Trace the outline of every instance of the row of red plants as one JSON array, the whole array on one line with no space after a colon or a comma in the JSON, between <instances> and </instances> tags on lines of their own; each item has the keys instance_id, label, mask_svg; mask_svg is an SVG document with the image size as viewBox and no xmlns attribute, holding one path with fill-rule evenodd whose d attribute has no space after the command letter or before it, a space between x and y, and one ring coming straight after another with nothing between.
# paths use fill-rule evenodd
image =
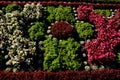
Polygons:
<instances>
[{"instance_id":1,"label":"row of red plants","mask_svg":"<svg viewBox=\"0 0 120 80\"><path fill-rule=\"evenodd\" d=\"M40 2L36 1L32 2L33 1L26 1L28 2L24 1L0 1L0 5L5 6L9 4L15 3L16 4L25 5L27 3L31 4L32 3L36 3L34 4L39 3L40 3L44 6L54 5L53 6L59 5L70 6L74 6L85 5L94 6L94 8L120 8L120 4L107 4L101 3L103 4L97 3L98 4L94 3L90 3L80 2L71 2L57 1L59 2L55 1L38 1Z\"/></svg>"},{"instance_id":2,"label":"row of red plants","mask_svg":"<svg viewBox=\"0 0 120 80\"><path fill-rule=\"evenodd\" d=\"M97 34L97 38L93 40L92 41L85 44L85 49L87 50L88 54L87 53L88 58L88 62L93 63L91 64L96 64L100 63L101 64L105 64L115 60L116 56L115 52L114 54L114 49L120 42L120 32L118 23L120 23L120 10L118 9L116 13L116 15L111 18L106 18L101 15L96 13L96 12L93 11L93 7L91 6L79 6L77 10L78 12L78 18L81 20L87 21L93 24L94 24L94 25L96 28L98 33Z\"/></svg>"},{"instance_id":3,"label":"row of red plants","mask_svg":"<svg viewBox=\"0 0 120 80\"><path fill-rule=\"evenodd\" d=\"M102 70L88 71L72 71L56 72L45 72L41 71L27 72L16 72L18 73L8 72L10 73L6 72L0 71L0 80L120 80L120 70L116 70L110 69L111 70L107 69Z\"/></svg>"}]
</instances>

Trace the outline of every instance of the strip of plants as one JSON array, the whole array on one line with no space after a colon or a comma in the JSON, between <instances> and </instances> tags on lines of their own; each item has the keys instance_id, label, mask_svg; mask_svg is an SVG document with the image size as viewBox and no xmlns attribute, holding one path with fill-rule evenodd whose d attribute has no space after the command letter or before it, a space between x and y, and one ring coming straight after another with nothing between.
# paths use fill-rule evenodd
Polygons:
<instances>
[{"instance_id":1,"label":"strip of plants","mask_svg":"<svg viewBox=\"0 0 120 80\"><path fill-rule=\"evenodd\" d=\"M40 0L43 1L59 1L72 2L85 2L98 3L120 3L120 0ZM19 0L20 1L27 1L25 2L33 1L33 0L28 0L30 1L24 0ZM2 1L13 1L13 0L1 0ZM18 0L14 0L15 1L19 1ZM34 1L38 1L39 0L35 0Z\"/></svg>"},{"instance_id":2,"label":"strip of plants","mask_svg":"<svg viewBox=\"0 0 120 80\"><path fill-rule=\"evenodd\" d=\"M33 3L37 4L38 3L42 4L44 6L48 6L52 5L55 6L59 5L70 6L74 6L85 5L94 6L94 8L119 8L120 6L120 4L116 4L110 3L109 4L103 3L93 3L79 2L70 2L58 1L60 2L54 1L38 1L40 2L34 1L35 2L29 1L30 2L22 1L0 1L0 5L5 6L9 4L13 4L13 3L17 4L24 5L27 3L29 4Z\"/></svg>"},{"instance_id":3,"label":"strip of plants","mask_svg":"<svg viewBox=\"0 0 120 80\"><path fill-rule=\"evenodd\" d=\"M11 72L7 73L9 72L0 71L0 80L120 80L120 70L109 69L105 69L103 70L87 71L72 71L56 72L47 72L41 71L27 72L21 71L23 72L17 72L15 73Z\"/></svg>"}]
</instances>

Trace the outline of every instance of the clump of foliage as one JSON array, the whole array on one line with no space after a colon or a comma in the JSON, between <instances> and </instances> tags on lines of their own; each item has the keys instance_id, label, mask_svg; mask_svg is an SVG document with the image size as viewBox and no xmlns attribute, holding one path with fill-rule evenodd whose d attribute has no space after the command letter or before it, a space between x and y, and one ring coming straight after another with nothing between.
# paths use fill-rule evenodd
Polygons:
<instances>
[{"instance_id":1,"label":"clump of foliage","mask_svg":"<svg viewBox=\"0 0 120 80\"><path fill-rule=\"evenodd\" d=\"M6 24L5 22L7 29L7 33L11 34L12 35L15 29L19 29L21 24L24 24L24 22L23 22L21 13L18 11L14 11L10 13L6 13L5 16ZM23 29L22 26L21 29ZM21 18L20 19L20 17L21 17Z\"/></svg>"},{"instance_id":2,"label":"clump of foliage","mask_svg":"<svg viewBox=\"0 0 120 80\"><path fill-rule=\"evenodd\" d=\"M86 22L87 23L78 22L80 23L76 23L75 26L75 27L80 39L82 39L87 40L87 39L92 37L94 32L94 31L91 24Z\"/></svg>"},{"instance_id":3,"label":"clump of foliage","mask_svg":"<svg viewBox=\"0 0 120 80\"><path fill-rule=\"evenodd\" d=\"M64 7L60 5L61 6L59 6L56 8L52 6L47 7L47 10L49 14L47 18L48 21L51 22L63 20L65 20L70 23L74 23L75 21L74 14L72 12L72 8L70 6Z\"/></svg>"},{"instance_id":4,"label":"clump of foliage","mask_svg":"<svg viewBox=\"0 0 120 80\"><path fill-rule=\"evenodd\" d=\"M67 40L62 40L58 41L56 38L48 37L47 38L44 42L44 47L45 51L44 56L44 62L43 67L44 65L44 70L50 71L54 71L67 70L78 70L81 66L81 62L79 57L78 56L77 52L80 46L81 45L72 38L68 38Z\"/></svg>"},{"instance_id":5,"label":"clump of foliage","mask_svg":"<svg viewBox=\"0 0 120 80\"><path fill-rule=\"evenodd\" d=\"M1 22L0 31L1 32L3 33L1 34L0 35L1 37L0 38L3 38L1 39L0 40L4 46L4 42L7 47L1 47L5 49L1 49L4 50L6 49L5 55L6 63L5 61L6 65L6 71L15 71L13 72L20 70L33 70L32 64L33 66L32 60L33 62L33 57L36 56L36 46L34 41L30 41L27 37L26 39L23 34L24 30L23 26L21 24L23 23L22 18L19 17L21 17L21 13L15 11L14 13L14 11L10 13L6 13L3 20L2 18L1 21L4 20L2 24Z\"/></svg>"},{"instance_id":6,"label":"clump of foliage","mask_svg":"<svg viewBox=\"0 0 120 80\"><path fill-rule=\"evenodd\" d=\"M4 57L7 53L7 46L10 46L8 45L8 41L9 35L7 34L7 30L6 32L4 25L5 26L4 20L3 19L4 15L2 11L0 9L0 69L3 69L5 65L5 58Z\"/></svg>"},{"instance_id":7,"label":"clump of foliage","mask_svg":"<svg viewBox=\"0 0 120 80\"><path fill-rule=\"evenodd\" d=\"M119 51L117 57L117 61L120 65L120 52Z\"/></svg>"},{"instance_id":8,"label":"clump of foliage","mask_svg":"<svg viewBox=\"0 0 120 80\"><path fill-rule=\"evenodd\" d=\"M74 31L74 28L72 27L73 26L64 21L61 21L59 22L54 23L54 25L52 25L51 30L51 35L52 33L53 37L57 37L55 38L60 39L71 37Z\"/></svg>"},{"instance_id":9,"label":"clump of foliage","mask_svg":"<svg viewBox=\"0 0 120 80\"><path fill-rule=\"evenodd\" d=\"M36 41L42 39L44 37L45 33L44 34L45 30L44 31L45 27L44 23L40 22L36 22L35 25L32 26L28 29L29 35L31 39L31 40L35 40Z\"/></svg>"},{"instance_id":10,"label":"clump of foliage","mask_svg":"<svg viewBox=\"0 0 120 80\"><path fill-rule=\"evenodd\" d=\"M15 72L15 71L22 70L30 70L28 71L34 70L33 65L32 67L33 63L33 58L36 54L36 47L35 42L29 41L28 39L21 37L21 35L17 37L15 36L11 36L11 41L12 39L11 43L12 42L9 48L8 56L7 54L5 57L5 58L9 60L6 62L6 64L8 67L6 68L6 72L7 71L11 70Z\"/></svg>"},{"instance_id":11,"label":"clump of foliage","mask_svg":"<svg viewBox=\"0 0 120 80\"><path fill-rule=\"evenodd\" d=\"M22 13L23 13L26 20L37 20L42 17L42 5L38 3L38 4L35 5L33 2L32 4L28 4L24 5L24 7Z\"/></svg>"},{"instance_id":12,"label":"clump of foliage","mask_svg":"<svg viewBox=\"0 0 120 80\"><path fill-rule=\"evenodd\" d=\"M16 4L9 4L5 9L7 14L8 13L9 13L16 10L22 11L22 7L20 5Z\"/></svg>"},{"instance_id":13,"label":"clump of foliage","mask_svg":"<svg viewBox=\"0 0 120 80\"><path fill-rule=\"evenodd\" d=\"M95 9L95 11L99 14L103 15L105 17L110 17L111 15L111 11L108 9Z\"/></svg>"},{"instance_id":14,"label":"clump of foliage","mask_svg":"<svg viewBox=\"0 0 120 80\"><path fill-rule=\"evenodd\" d=\"M117 61L120 65L120 43L115 47L114 52L117 54L116 59Z\"/></svg>"}]
</instances>

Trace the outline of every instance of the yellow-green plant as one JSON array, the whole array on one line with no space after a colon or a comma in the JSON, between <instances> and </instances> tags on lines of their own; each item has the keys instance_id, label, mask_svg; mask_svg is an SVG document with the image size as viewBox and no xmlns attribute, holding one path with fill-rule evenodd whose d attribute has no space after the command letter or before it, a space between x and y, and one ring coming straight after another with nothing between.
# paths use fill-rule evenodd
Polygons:
<instances>
[{"instance_id":1,"label":"yellow-green plant","mask_svg":"<svg viewBox=\"0 0 120 80\"><path fill-rule=\"evenodd\" d=\"M47 7L48 14L49 14L47 18L48 21L51 22L58 21L65 20L70 23L74 23L75 21L74 14L72 12L72 8L69 6L64 7L61 5L56 8L52 6Z\"/></svg>"},{"instance_id":2,"label":"yellow-green plant","mask_svg":"<svg viewBox=\"0 0 120 80\"><path fill-rule=\"evenodd\" d=\"M32 41L33 40L37 41L43 38L45 34L44 31L45 33L45 27L44 23L40 22L36 22L35 25L34 25L28 29L29 35Z\"/></svg>"},{"instance_id":3,"label":"yellow-green plant","mask_svg":"<svg viewBox=\"0 0 120 80\"><path fill-rule=\"evenodd\" d=\"M6 9L5 7L6 13L9 13L16 10L22 11L22 7L20 5L16 4L11 4L7 5Z\"/></svg>"},{"instance_id":4,"label":"yellow-green plant","mask_svg":"<svg viewBox=\"0 0 120 80\"><path fill-rule=\"evenodd\" d=\"M93 27L91 24L86 22L87 23L82 22L84 23L80 22L78 23L77 24L76 22L75 27L80 39L82 39L86 40L92 37L94 32L95 31L91 28Z\"/></svg>"},{"instance_id":5,"label":"yellow-green plant","mask_svg":"<svg viewBox=\"0 0 120 80\"><path fill-rule=\"evenodd\" d=\"M56 38L48 37L44 42L44 47L45 51L44 56L44 62L43 66L44 70L50 71L54 71L67 70L78 70L81 66L81 62L79 57L78 56L77 51L79 50L80 44L73 39L74 38L69 38L66 40L62 40L58 41Z\"/></svg>"},{"instance_id":6,"label":"yellow-green plant","mask_svg":"<svg viewBox=\"0 0 120 80\"><path fill-rule=\"evenodd\" d=\"M95 9L95 11L99 14L103 15L105 17L110 17L111 15L111 11L108 9Z\"/></svg>"}]
</instances>

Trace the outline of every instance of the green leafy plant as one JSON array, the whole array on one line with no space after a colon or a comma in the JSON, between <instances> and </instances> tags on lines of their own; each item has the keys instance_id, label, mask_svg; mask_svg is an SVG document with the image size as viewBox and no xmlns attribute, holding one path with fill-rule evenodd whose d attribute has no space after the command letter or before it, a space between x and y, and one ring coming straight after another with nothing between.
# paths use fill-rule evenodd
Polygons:
<instances>
[{"instance_id":1,"label":"green leafy plant","mask_svg":"<svg viewBox=\"0 0 120 80\"><path fill-rule=\"evenodd\" d=\"M9 4L5 9L7 13L9 13L16 10L22 11L22 7L20 5L16 4Z\"/></svg>"},{"instance_id":2,"label":"green leafy plant","mask_svg":"<svg viewBox=\"0 0 120 80\"><path fill-rule=\"evenodd\" d=\"M49 22L54 22L55 20L60 21L61 20L65 20L70 23L74 23L75 21L74 14L72 12L72 8L70 6L64 7L60 5L61 6L59 6L56 8L52 6L47 7L47 10L49 14L47 18Z\"/></svg>"},{"instance_id":3,"label":"green leafy plant","mask_svg":"<svg viewBox=\"0 0 120 80\"><path fill-rule=\"evenodd\" d=\"M75 53L78 51L78 50L80 46L81 45L77 43L73 38L69 38L66 40L62 40L58 41L56 38L48 37L44 42L44 47L45 51L44 56L44 62L43 67L44 65L44 70L51 71L55 71L66 70L70 69L71 70L78 70L81 66L80 57L79 59L78 54Z\"/></svg>"},{"instance_id":4,"label":"green leafy plant","mask_svg":"<svg viewBox=\"0 0 120 80\"><path fill-rule=\"evenodd\" d=\"M77 24L76 22L75 27L80 39L84 39L85 40L92 37L94 32L93 28L92 30L92 25L91 24L86 22L87 23L82 22L84 23L80 22L78 23Z\"/></svg>"},{"instance_id":5,"label":"green leafy plant","mask_svg":"<svg viewBox=\"0 0 120 80\"><path fill-rule=\"evenodd\" d=\"M44 23L40 22L36 22L35 25L34 25L28 29L29 35L31 39L31 40L35 40L35 41L39 40L43 38L45 34L44 32L45 30L44 31L45 27Z\"/></svg>"},{"instance_id":6,"label":"green leafy plant","mask_svg":"<svg viewBox=\"0 0 120 80\"><path fill-rule=\"evenodd\" d=\"M80 67L81 66L80 59L78 56L77 51L79 50L80 46L81 45L72 38L68 38L67 40L60 40L59 43L59 47L58 45L59 51L59 56L60 56L63 69L66 69L69 70L67 69L72 70L78 70Z\"/></svg>"},{"instance_id":7,"label":"green leafy plant","mask_svg":"<svg viewBox=\"0 0 120 80\"><path fill-rule=\"evenodd\" d=\"M99 14L103 15L105 17L110 17L111 15L111 11L108 9L95 9L95 11Z\"/></svg>"},{"instance_id":8,"label":"green leafy plant","mask_svg":"<svg viewBox=\"0 0 120 80\"><path fill-rule=\"evenodd\" d=\"M118 52L117 57L117 62L120 63L120 52Z\"/></svg>"}]
</instances>

